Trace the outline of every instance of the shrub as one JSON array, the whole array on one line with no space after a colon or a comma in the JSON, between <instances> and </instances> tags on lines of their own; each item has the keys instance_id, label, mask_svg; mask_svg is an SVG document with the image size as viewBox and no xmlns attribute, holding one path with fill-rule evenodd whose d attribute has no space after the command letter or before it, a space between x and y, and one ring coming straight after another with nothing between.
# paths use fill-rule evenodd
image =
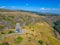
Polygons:
<instances>
[{"instance_id":1,"label":"shrub","mask_svg":"<svg viewBox=\"0 0 60 45\"><path fill-rule=\"evenodd\" d=\"M5 26L0 26L0 31L2 31L3 30Z\"/></svg>"},{"instance_id":2,"label":"shrub","mask_svg":"<svg viewBox=\"0 0 60 45\"><path fill-rule=\"evenodd\" d=\"M30 39L31 39L31 37L27 37Z\"/></svg>"},{"instance_id":3,"label":"shrub","mask_svg":"<svg viewBox=\"0 0 60 45\"><path fill-rule=\"evenodd\" d=\"M9 31L8 34L15 33L13 31Z\"/></svg>"},{"instance_id":4,"label":"shrub","mask_svg":"<svg viewBox=\"0 0 60 45\"><path fill-rule=\"evenodd\" d=\"M5 42L0 45L9 45L9 43L7 42Z\"/></svg>"},{"instance_id":5,"label":"shrub","mask_svg":"<svg viewBox=\"0 0 60 45\"><path fill-rule=\"evenodd\" d=\"M48 45L47 43L46 45Z\"/></svg>"},{"instance_id":6,"label":"shrub","mask_svg":"<svg viewBox=\"0 0 60 45\"><path fill-rule=\"evenodd\" d=\"M27 41L32 41L30 39Z\"/></svg>"},{"instance_id":7,"label":"shrub","mask_svg":"<svg viewBox=\"0 0 60 45\"><path fill-rule=\"evenodd\" d=\"M34 30L30 30L33 31L34 33Z\"/></svg>"},{"instance_id":8,"label":"shrub","mask_svg":"<svg viewBox=\"0 0 60 45\"><path fill-rule=\"evenodd\" d=\"M6 34L3 32L1 32L1 34Z\"/></svg>"},{"instance_id":9,"label":"shrub","mask_svg":"<svg viewBox=\"0 0 60 45\"><path fill-rule=\"evenodd\" d=\"M28 35L28 33L25 34Z\"/></svg>"},{"instance_id":10,"label":"shrub","mask_svg":"<svg viewBox=\"0 0 60 45\"><path fill-rule=\"evenodd\" d=\"M15 41L17 42L15 43L22 43L20 42L24 39L21 37L17 37Z\"/></svg>"},{"instance_id":11,"label":"shrub","mask_svg":"<svg viewBox=\"0 0 60 45\"><path fill-rule=\"evenodd\" d=\"M43 41L41 40L37 41L42 45L43 45Z\"/></svg>"}]
</instances>

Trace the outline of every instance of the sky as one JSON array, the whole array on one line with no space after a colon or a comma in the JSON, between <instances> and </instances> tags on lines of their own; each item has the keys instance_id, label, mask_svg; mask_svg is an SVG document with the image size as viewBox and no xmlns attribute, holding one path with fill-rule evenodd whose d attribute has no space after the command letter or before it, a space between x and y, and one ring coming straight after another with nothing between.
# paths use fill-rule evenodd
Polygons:
<instances>
[{"instance_id":1,"label":"sky","mask_svg":"<svg viewBox=\"0 0 60 45\"><path fill-rule=\"evenodd\" d=\"M53 13L60 14L60 0L0 0L0 8L12 9L12 10L16 9L23 10L33 11L40 12L49 13Z\"/></svg>"}]
</instances>

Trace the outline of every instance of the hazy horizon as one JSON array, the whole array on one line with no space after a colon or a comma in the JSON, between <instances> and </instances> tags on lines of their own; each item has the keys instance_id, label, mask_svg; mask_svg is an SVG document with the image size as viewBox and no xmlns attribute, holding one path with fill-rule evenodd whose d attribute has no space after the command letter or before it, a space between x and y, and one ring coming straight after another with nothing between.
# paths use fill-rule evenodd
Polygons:
<instances>
[{"instance_id":1,"label":"hazy horizon","mask_svg":"<svg viewBox=\"0 0 60 45\"><path fill-rule=\"evenodd\" d=\"M0 0L0 8L10 9L14 10L18 9L21 10L25 10L38 12L48 13L59 14L60 14L60 0Z\"/></svg>"}]
</instances>

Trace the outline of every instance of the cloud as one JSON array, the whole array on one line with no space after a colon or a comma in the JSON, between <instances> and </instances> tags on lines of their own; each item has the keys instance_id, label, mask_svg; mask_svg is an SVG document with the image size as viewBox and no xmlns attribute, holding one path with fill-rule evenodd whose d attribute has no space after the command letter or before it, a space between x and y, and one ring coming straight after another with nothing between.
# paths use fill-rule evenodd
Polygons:
<instances>
[{"instance_id":1,"label":"cloud","mask_svg":"<svg viewBox=\"0 0 60 45\"><path fill-rule=\"evenodd\" d=\"M60 10L60 8L41 8L38 10Z\"/></svg>"},{"instance_id":2,"label":"cloud","mask_svg":"<svg viewBox=\"0 0 60 45\"><path fill-rule=\"evenodd\" d=\"M7 6L0 6L0 8L5 8Z\"/></svg>"},{"instance_id":3,"label":"cloud","mask_svg":"<svg viewBox=\"0 0 60 45\"><path fill-rule=\"evenodd\" d=\"M41 8L38 10L47 10L45 8Z\"/></svg>"},{"instance_id":4,"label":"cloud","mask_svg":"<svg viewBox=\"0 0 60 45\"><path fill-rule=\"evenodd\" d=\"M0 8L12 9L17 9L19 7L13 6L0 6Z\"/></svg>"}]
</instances>

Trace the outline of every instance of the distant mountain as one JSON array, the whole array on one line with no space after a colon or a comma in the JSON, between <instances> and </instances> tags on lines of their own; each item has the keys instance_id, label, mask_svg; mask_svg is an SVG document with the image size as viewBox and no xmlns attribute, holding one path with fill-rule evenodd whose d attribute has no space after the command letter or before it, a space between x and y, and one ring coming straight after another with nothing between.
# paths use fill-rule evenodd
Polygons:
<instances>
[{"instance_id":1,"label":"distant mountain","mask_svg":"<svg viewBox=\"0 0 60 45\"><path fill-rule=\"evenodd\" d=\"M34 13L42 16L47 15L58 15L60 14L55 14L49 13L37 12L33 11L21 10L17 10L19 9L14 10L8 9L0 8L0 12L25 12Z\"/></svg>"},{"instance_id":2,"label":"distant mountain","mask_svg":"<svg viewBox=\"0 0 60 45\"><path fill-rule=\"evenodd\" d=\"M0 8L0 12L7 12L12 11L12 10Z\"/></svg>"}]
</instances>

